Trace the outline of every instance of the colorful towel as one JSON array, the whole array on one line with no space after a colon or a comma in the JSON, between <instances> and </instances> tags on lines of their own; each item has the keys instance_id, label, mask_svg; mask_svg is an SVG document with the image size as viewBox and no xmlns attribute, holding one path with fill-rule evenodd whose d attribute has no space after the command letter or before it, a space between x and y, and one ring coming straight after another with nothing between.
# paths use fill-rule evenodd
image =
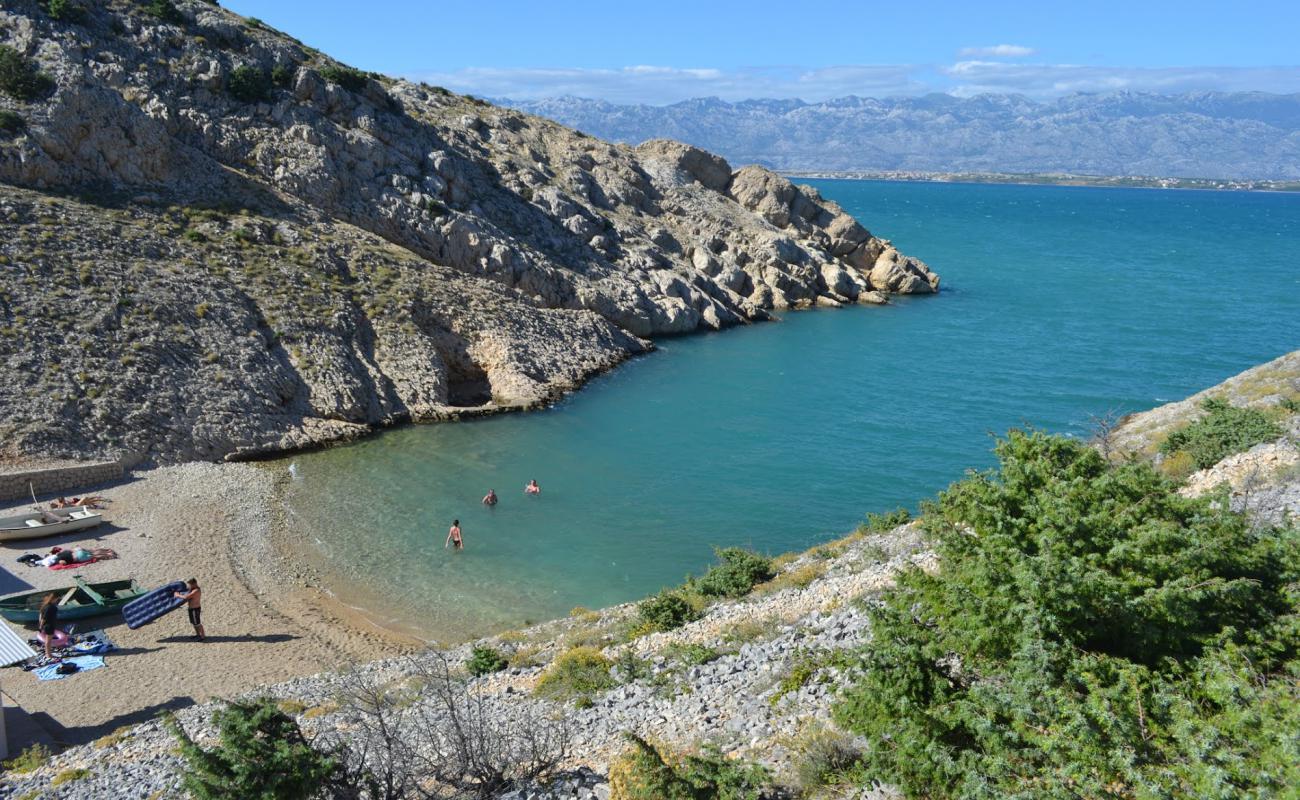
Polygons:
<instances>
[{"instance_id":1,"label":"colorful towel","mask_svg":"<svg viewBox=\"0 0 1300 800\"><path fill-rule=\"evenodd\" d=\"M65 563L56 563L50 566L49 569L54 570L58 570L75 569L88 564L94 563L103 559L93 557L90 559L85 561Z\"/></svg>"},{"instance_id":2,"label":"colorful towel","mask_svg":"<svg viewBox=\"0 0 1300 800\"><path fill-rule=\"evenodd\" d=\"M38 679L43 681L58 680L74 675L100 668L105 666L105 661L101 656L93 655L87 655L65 658L61 663L76 663L79 669L76 673L62 674L57 671L60 665L54 663L32 670Z\"/></svg>"}]
</instances>

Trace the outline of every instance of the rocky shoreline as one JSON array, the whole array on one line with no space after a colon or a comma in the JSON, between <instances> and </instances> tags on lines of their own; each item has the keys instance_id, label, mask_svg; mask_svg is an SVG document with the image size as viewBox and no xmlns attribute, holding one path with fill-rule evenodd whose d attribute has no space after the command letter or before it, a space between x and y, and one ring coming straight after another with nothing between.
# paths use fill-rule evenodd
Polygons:
<instances>
[{"instance_id":1,"label":"rocky shoreline","mask_svg":"<svg viewBox=\"0 0 1300 800\"><path fill-rule=\"evenodd\" d=\"M777 575L741 598L713 603L697 619L668 632L627 635L638 622L637 603L596 611L577 609L568 617L440 651L424 650L320 674L297 677L253 690L248 696L274 696L313 737L353 736L358 719L339 700L358 685L401 688L426 679L431 664L449 663L456 671L467 665L475 646L489 646L510 659L508 668L469 680L469 693L486 698L492 713L511 719L523 709L564 721L570 733L571 753L564 770L549 786L517 787L503 798L609 798L609 762L624 748L629 731L676 748L693 748L708 742L727 755L752 759L766 766L779 783L798 785L797 765L810 749L828 742L853 742L830 724L830 705L846 674L838 655L870 643L866 609L903 568L939 569L917 522L883 532L864 531L780 560ZM1226 490L1231 504L1266 525L1300 517L1300 414L1285 410L1300 402L1300 350L1239 376L1193 398L1220 397L1242 407L1263 409L1279 419L1280 435L1187 476L1184 493L1196 495ZM159 798L176 792L178 759L171 734L155 719L64 751L30 774L6 776L0 797L92 797ZM533 692L551 664L575 648L590 648L612 663L613 684L580 701L543 699ZM1182 401L1133 416L1108 434L1112 456L1150 458L1154 441L1202 414L1195 403ZM301 577L283 571L261 528L248 537L230 537L230 557L280 588ZM211 703L180 709L176 718L201 742L212 742ZM347 620L304 620L313 638ZM228 470L254 470L246 465L193 465L216 475ZM51 788L52 778L85 769L75 781ZM854 796L893 797L887 787L875 787ZM272 478L264 472L258 479L269 488ZM256 592L266 587L255 580L248 585ZM411 702L430 702L418 692Z\"/></svg>"}]
</instances>

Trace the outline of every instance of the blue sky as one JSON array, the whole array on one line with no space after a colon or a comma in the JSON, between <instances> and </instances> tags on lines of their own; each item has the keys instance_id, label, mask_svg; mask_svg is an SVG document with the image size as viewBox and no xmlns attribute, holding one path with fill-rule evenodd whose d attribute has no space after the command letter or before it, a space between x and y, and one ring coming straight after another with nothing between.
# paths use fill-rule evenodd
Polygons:
<instances>
[{"instance_id":1,"label":"blue sky","mask_svg":"<svg viewBox=\"0 0 1300 800\"><path fill-rule=\"evenodd\" d=\"M365 69L419 79L482 96L527 99L568 94L626 102L667 103L691 97L717 96L732 100L760 97L798 98L813 101L851 94L877 96L910 95L936 91L967 95L983 92L1021 92L1038 97L1119 89L1152 91L1245 90L1300 92L1300 2L1159 2L1096 0L1085 3L991 1L979 2L719 2L670 0L644 3L487 0L451 3L404 0L222 0L225 7L262 20L346 62Z\"/></svg>"}]
</instances>

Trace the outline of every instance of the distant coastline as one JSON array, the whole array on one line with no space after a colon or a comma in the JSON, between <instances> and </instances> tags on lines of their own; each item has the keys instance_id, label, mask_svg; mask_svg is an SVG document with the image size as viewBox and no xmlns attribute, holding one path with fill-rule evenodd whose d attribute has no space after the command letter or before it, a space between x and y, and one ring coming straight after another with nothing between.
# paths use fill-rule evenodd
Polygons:
<instances>
[{"instance_id":1,"label":"distant coastline","mask_svg":"<svg viewBox=\"0 0 1300 800\"><path fill-rule=\"evenodd\" d=\"M779 174L792 179L810 178L952 183L1041 185L1096 187L1228 191L1300 192L1300 181L1239 179L1191 178L1140 176L1099 176L1062 173L941 172L919 171L902 171L776 170Z\"/></svg>"}]
</instances>

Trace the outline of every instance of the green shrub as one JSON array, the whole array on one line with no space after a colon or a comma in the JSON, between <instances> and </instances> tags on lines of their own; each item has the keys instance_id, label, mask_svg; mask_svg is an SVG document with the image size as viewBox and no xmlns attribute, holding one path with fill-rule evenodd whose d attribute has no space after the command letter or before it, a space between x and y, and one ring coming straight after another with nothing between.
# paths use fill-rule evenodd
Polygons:
<instances>
[{"instance_id":1,"label":"green shrub","mask_svg":"<svg viewBox=\"0 0 1300 800\"><path fill-rule=\"evenodd\" d=\"M293 82L295 75L295 70L291 67L284 65L277 65L272 68L270 75L272 83L277 86L283 88L289 87Z\"/></svg>"},{"instance_id":2,"label":"green shrub","mask_svg":"<svg viewBox=\"0 0 1300 800\"><path fill-rule=\"evenodd\" d=\"M466 669L473 676L481 676L505 669L508 665L507 659L492 647L476 645L472 649L470 658L466 661Z\"/></svg>"},{"instance_id":3,"label":"green shrub","mask_svg":"<svg viewBox=\"0 0 1300 800\"><path fill-rule=\"evenodd\" d=\"M677 628L694 619L695 613L690 603L678 591L664 590L657 595L642 601L638 606L639 618L651 629L657 631L667 631Z\"/></svg>"},{"instance_id":4,"label":"green shrub","mask_svg":"<svg viewBox=\"0 0 1300 800\"><path fill-rule=\"evenodd\" d=\"M0 110L0 133L13 134L20 132L25 129L26 125L25 121L22 116L14 112L7 110Z\"/></svg>"},{"instance_id":5,"label":"green shrub","mask_svg":"<svg viewBox=\"0 0 1300 800\"><path fill-rule=\"evenodd\" d=\"M47 0L44 6L49 17L55 21L75 23L82 22L86 16L85 9L70 0Z\"/></svg>"},{"instance_id":6,"label":"green shrub","mask_svg":"<svg viewBox=\"0 0 1300 800\"><path fill-rule=\"evenodd\" d=\"M17 774L21 774L31 772L45 765L53 754L48 748L38 742L25 749L17 756L5 762L4 766L7 771Z\"/></svg>"},{"instance_id":7,"label":"green shrub","mask_svg":"<svg viewBox=\"0 0 1300 800\"><path fill-rule=\"evenodd\" d=\"M748 593L755 585L773 577L772 559L748 550L733 547L717 550L716 554L721 563L710 568L706 574L693 582L692 587L704 595L714 597L738 597Z\"/></svg>"},{"instance_id":8,"label":"green shrub","mask_svg":"<svg viewBox=\"0 0 1300 800\"><path fill-rule=\"evenodd\" d=\"M1200 470L1211 467L1226 456L1245 451L1260 443L1273 440L1281 436L1281 430L1260 410L1235 407L1220 399L1207 399L1200 404L1207 414L1185 428L1171 433L1160 447L1161 452L1170 454L1180 451L1189 453Z\"/></svg>"},{"instance_id":9,"label":"green shrub","mask_svg":"<svg viewBox=\"0 0 1300 800\"><path fill-rule=\"evenodd\" d=\"M163 22L171 24L180 24L185 22L185 17L170 0L148 0L144 7L144 13Z\"/></svg>"},{"instance_id":10,"label":"green shrub","mask_svg":"<svg viewBox=\"0 0 1300 800\"><path fill-rule=\"evenodd\" d=\"M722 654L715 650L699 643L674 643L665 648L665 654L669 657L689 666L701 665L718 659Z\"/></svg>"},{"instance_id":11,"label":"green shrub","mask_svg":"<svg viewBox=\"0 0 1300 800\"><path fill-rule=\"evenodd\" d=\"M182 770L182 785L198 800L244 800L248 798L276 798L280 800L304 800L317 796L337 769L335 759L312 748L295 721L278 707L273 699L263 698L251 701L234 701L214 713L213 720L219 730L219 745L211 750L203 749L193 742L173 717L167 722L178 741L187 766Z\"/></svg>"},{"instance_id":12,"label":"green shrub","mask_svg":"<svg viewBox=\"0 0 1300 800\"><path fill-rule=\"evenodd\" d=\"M798 788L806 794L823 786L854 782L862 753L851 737L837 731L821 727L814 727L799 734L791 748L795 752L794 773Z\"/></svg>"},{"instance_id":13,"label":"green shrub","mask_svg":"<svg viewBox=\"0 0 1300 800\"><path fill-rule=\"evenodd\" d=\"M630 747L610 765L610 800L760 800L770 779L767 771L757 764L725 758L715 749L707 749L697 754L677 754L657 749L641 737L628 733Z\"/></svg>"},{"instance_id":14,"label":"green shrub","mask_svg":"<svg viewBox=\"0 0 1300 800\"><path fill-rule=\"evenodd\" d=\"M1096 451L1072 439L1014 432L994 448L1001 467L954 484L926 509L926 532L933 537L942 568L932 575L915 568L899 573L896 586L869 610L873 643L858 654L858 679L834 708L839 724L866 737L864 773L898 786L905 795L936 798L1053 797L1273 797L1300 783L1300 681L1300 617L1295 582L1300 576L1300 538L1295 531L1262 531L1208 499L1182 498L1173 483L1146 464L1111 465Z\"/></svg>"},{"instance_id":15,"label":"green shrub","mask_svg":"<svg viewBox=\"0 0 1300 800\"><path fill-rule=\"evenodd\" d=\"M557 699L575 699L581 704L590 701L591 695L613 687L615 683L610 671L612 664L598 650L588 647L575 647L557 656L539 680L535 690L537 694Z\"/></svg>"},{"instance_id":16,"label":"green shrub","mask_svg":"<svg viewBox=\"0 0 1300 800\"><path fill-rule=\"evenodd\" d=\"M367 79L365 73L353 68L340 65L326 67L320 70L320 74L327 80L340 86L350 91L358 91L366 85Z\"/></svg>"},{"instance_id":17,"label":"green shrub","mask_svg":"<svg viewBox=\"0 0 1300 800\"><path fill-rule=\"evenodd\" d=\"M869 513L865 522L861 528L864 532L879 533L886 533L911 521L912 517L908 510L900 507L892 511L883 513Z\"/></svg>"},{"instance_id":18,"label":"green shrub","mask_svg":"<svg viewBox=\"0 0 1300 800\"><path fill-rule=\"evenodd\" d=\"M0 91L18 100L29 101L39 98L50 91L55 83L51 78L37 69L37 66L12 47L0 44Z\"/></svg>"},{"instance_id":19,"label":"green shrub","mask_svg":"<svg viewBox=\"0 0 1300 800\"><path fill-rule=\"evenodd\" d=\"M250 65L243 65L232 70L227 82L227 92L233 97L241 102L252 103L264 101L271 95L272 82L266 71L258 67Z\"/></svg>"}]
</instances>

